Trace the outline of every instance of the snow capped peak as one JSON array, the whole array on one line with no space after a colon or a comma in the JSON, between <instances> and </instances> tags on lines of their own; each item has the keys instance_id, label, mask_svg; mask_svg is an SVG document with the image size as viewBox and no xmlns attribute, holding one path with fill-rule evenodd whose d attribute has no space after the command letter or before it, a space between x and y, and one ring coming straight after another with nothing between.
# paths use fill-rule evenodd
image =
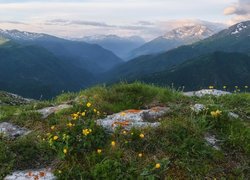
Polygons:
<instances>
[{"instance_id":1,"label":"snow capped peak","mask_svg":"<svg viewBox=\"0 0 250 180\"><path fill-rule=\"evenodd\" d=\"M243 30L249 27L249 24L242 22L237 24L235 29L230 33L233 35L235 35L239 33Z\"/></svg>"},{"instance_id":2,"label":"snow capped peak","mask_svg":"<svg viewBox=\"0 0 250 180\"><path fill-rule=\"evenodd\" d=\"M213 33L214 32L207 27L203 25L195 25L193 26L185 26L174 29L171 31L167 33L163 36L162 37L166 39L182 39L195 37L196 38L203 39L207 37L212 35Z\"/></svg>"},{"instance_id":3,"label":"snow capped peak","mask_svg":"<svg viewBox=\"0 0 250 180\"><path fill-rule=\"evenodd\" d=\"M4 30L0 29L0 36L2 36L2 37L14 40L34 40L45 36L44 34L34 33L22 31L14 30Z\"/></svg>"}]
</instances>

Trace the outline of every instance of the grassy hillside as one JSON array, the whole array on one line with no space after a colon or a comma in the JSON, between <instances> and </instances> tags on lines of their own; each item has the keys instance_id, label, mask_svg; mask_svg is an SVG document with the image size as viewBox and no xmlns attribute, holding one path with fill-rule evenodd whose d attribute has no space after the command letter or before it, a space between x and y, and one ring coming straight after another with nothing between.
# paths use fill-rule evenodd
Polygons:
<instances>
[{"instance_id":1,"label":"grassy hillside","mask_svg":"<svg viewBox=\"0 0 250 180\"><path fill-rule=\"evenodd\" d=\"M162 88L138 83L130 84L122 83L107 87L99 86L72 94L63 94L50 101L31 102L27 105L10 105L0 106L0 114L6 114L0 117L0 122L8 121L23 127L33 130L29 135L12 140L8 140L0 137L0 179L14 170L19 170L44 167L50 165L59 179L162 179L166 178L173 179L247 179L250 175L249 165L250 161L250 107L250 93L233 94L220 97L186 97L176 90L169 88ZM137 129L126 131L119 129L113 134L107 133L103 128L96 125L95 120L117 112L129 109L146 109L155 106L164 106L169 107L171 111L157 121L161 123L160 127L155 128ZM50 116L44 120L35 110L48 106L62 103L67 101L72 103L73 107ZM220 141L221 150L217 150L207 144L204 137L208 133L214 134ZM208 108L197 114L192 111L190 106L200 102ZM228 112L233 112L239 115L241 119L233 119L228 117ZM221 114L216 117L211 117L210 111L220 110ZM78 112L78 119L74 120L71 115ZM81 142L77 141L79 136L85 139ZM86 112L82 116L79 112ZM69 122L76 126L69 126ZM67 141L67 146L63 143Z\"/></svg>"}]
</instances>

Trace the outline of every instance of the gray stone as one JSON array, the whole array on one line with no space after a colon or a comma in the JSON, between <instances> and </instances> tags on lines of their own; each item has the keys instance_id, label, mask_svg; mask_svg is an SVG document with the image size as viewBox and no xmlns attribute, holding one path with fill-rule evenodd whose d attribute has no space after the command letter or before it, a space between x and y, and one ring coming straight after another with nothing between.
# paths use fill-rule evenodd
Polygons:
<instances>
[{"instance_id":1,"label":"gray stone","mask_svg":"<svg viewBox=\"0 0 250 180\"><path fill-rule=\"evenodd\" d=\"M102 126L106 129L112 132L114 131L116 127L121 127L127 130L129 130L134 127L137 128L153 127L157 127L161 124L158 122L152 122L160 118L166 114L170 109L166 107L156 107L146 110L130 110L122 111L122 112L107 116L105 119L101 119L97 120L97 124Z\"/></svg>"},{"instance_id":2,"label":"gray stone","mask_svg":"<svg viewBox=\"0 0 250 180\"><path fill-rule=\"evenodd\" d=\"M33 179L42 180L55 180L56 178L51 171L51 169L41 169L37 170L33 170L17 171L12 173L12 174L5 177L4 180L35 180Z\"/></svg>"},{"instance_id":3,"label":"gray stone","mask_svg":"<svg viewBox=\"0 0 250 180\"><path fill-rule=\"evenodd\" d=\"M214 149L219 150L220 150L220 148L218 142L221 140L216 139L215 135L214 135L207 133L204 138L208 144L209 145L213 147Z\"/></svg>"},{"instance_id":4,"label":"gray stone","mask_svg":"<svg viewBox=\"0 0 250 180\"><path fill-rule=\"evenodd\" d=\"M230 92L224 91L213 89L203 89L198 91L184 92L183 94L187 96L191 96L189 97L194 96L201 97L207 95L220 96L224 95L231 94Z\"/></svg>"},{"instance_id":5,"label":"gray stone","mask_svg":"<svg viewBox=\"0 0 250 180\"><path fill-rule=\"evenodd\" d=\"M191 109L196 113L199 113L205 110L206 109L205 105L201 104L196 104L192 106L191 105Z\"/></svg>"},{"instance_id":6,"label":"gray stone","mask_svg":"<svg viewBox=\"0 0 250 180\"><path fill-rule=\"evenodd\" d=\"M230 118L238 119L239 117L239 115L235 113L231 112L229 112L228 115Z\"/></svg>"},{"instance_id":7,"label":"gray stone","mask_svg":"<svg viewBox=\"0 0 250 180\"><path fill-rule=\"evenodd\" d=\"M22 105L32 103L30 102L35 102L35 100L31 99L24 98L18 95L2 91L0 91L0 105Z\"/></svg>"},{"instance_id":8,"label":"gray stone","mask_svg":"<svg viewBox=\"0 0 250 180\"><path fill-rule=\"evenodd\" d=\"M2 122L1 124L0 122L0 134L3 134L3 136L11 139L14 139L20 136L26 135L32 131L27 130L26 128L22 128L18 126L14 125L11 123L6 122Z\"/></svg>"},{"instance_id":9,"label":"gray stone","mask_svg":"<svg viewBox=\"0 0 250 180\"><path fill-rule=\"evenodd\" d=\"M71 108L72 107L74 106L67 104L63 104L56 106L48 107L41 109L37 110L36 112L40 113L41 115L42 113L42 118L44 119L51 115L52 114L53 114L62 110Z\"/></svg>"}]
</instances>

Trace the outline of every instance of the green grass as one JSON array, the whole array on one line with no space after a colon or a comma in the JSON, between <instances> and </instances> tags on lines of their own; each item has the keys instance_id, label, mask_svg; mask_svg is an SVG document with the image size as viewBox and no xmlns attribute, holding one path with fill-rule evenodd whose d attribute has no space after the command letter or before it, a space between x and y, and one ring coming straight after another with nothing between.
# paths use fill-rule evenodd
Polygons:
<instances>
[{"instance_id":1,"label":"green grass","mask_svg":"<svg viewBox=\"0 0 250 180\"><path fill-rule=\"evenodd\" d=\"M250 141L249 112L250 94L246 93L229 95L220 97L185 97L179 92L170 88L164 88L138 83L129 84L121 83L109 87L99 86L76 93L63 94L51 101L34 103L20 106L4 106L0 108L6 115L1 120L8 120L14 123L32 129L33 133L25 137L10 141L4 140L0 141L0 178L15 169L24 169L37 168L41 165L52 165L55 173L60 179L176 179L202 179L206 178L229 179L247 179L250 175ZM86 144L79 144L76 140L69 142L74 147L80 148L71 150L67 156L62 155L65 144L57 144L51 148L47 142L47 133L61 137L64 132L74 137L85 125L81 124L71 132L64 127L69 121L71 113L82 112L87 102L91 102L92 107L101 112L101 117L127 109L143 109L158 105L170 107L172 111L160 120L161 126L157 128L134 129L124 134L122 130L117 130L115 134L111 135L100 129L85 141ZM62 103L66 101L72 101L73 108L60 112L42 120L39 114L32 111L50 105ZM221 142L221 151L216 150L207 144L203 137L208 133L214 134ZM205 111L198 114L193 113L190 106L196 103L201 103L209 108ZM222 115L217 118L212 118L210 112L218 109L222 111ZM234 112L240 115L240 119L233 119L228 117L227 112ZM85 117L85 121L100 118L91 114ZM97 153L97 145L102 150L101 155ZM54 132L49 128L53 125L57 127ZM111 146L111 140L116 142L115 148ZM162 166L158 169L154 168L158 162ZM95 132L96 127L88 124L86 128L91 126ZM139 138L141 133L145 134L145 138ZM137 156L142 153L142 157ZM17 116L16 111L20 112Z\"/></svg>"}]
</instances>

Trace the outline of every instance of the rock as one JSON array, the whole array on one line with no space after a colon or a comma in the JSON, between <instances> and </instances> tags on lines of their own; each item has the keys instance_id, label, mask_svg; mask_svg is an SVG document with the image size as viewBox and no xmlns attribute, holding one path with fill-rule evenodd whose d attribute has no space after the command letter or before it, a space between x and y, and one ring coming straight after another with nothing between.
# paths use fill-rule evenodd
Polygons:
<instances>
[{"instance_id":1,"label":"rock","mask_svg":"<svg viewBox=\"0 0 250 180\"><path fill-rule=\"evenodd\" d=\"M201 97L207 95L219 96L224 95L231 94L230 92L224 91L213 89L203 89L198 91L184 92L183 94L187 96L191 96L189 97L194 96Z\"/></svg>"},{"instance_id":2,"label":"rock","mask_svg":"<svg viewBox=\"0 0 250 180\"><path fill-rule=\"evenodd\" d=\"M32 131L27 130L26 128L22 128L20 127L7 122L3 122L1 123L0 124L0 134L4 134L2 135L8 138L13 139L14 139L20 136L26 135Z\"/></svg>"},{"instance_id":3,"label":"rock","mask_svg":"<svg viewBox=\"0 0 250 180\"><path fill-rule=\"evenodd\" d=\"M2 91L0 91L0 105L23 105L28 104L35 101L36 100L24 98L18 95Z\"/></svg>"},{"instance_id":4,"label":"rock","mask_svg":"<svg viewBox=\"0 0 250 180\"><path fill-rule=\"evenodd\" d=\"M201 104L196 104L190 108L194 111L194 112L199 113L206 109L205 105Z\"/></svg>"},{"instance_id":5,"label":"rock","mask_svg":"<svg viewBox=\"0 0 250 180\"><path fill-rule=\"evenodd\" d=\"M10 175L9 175L3 179L5 180L55 180L56 178L51 171L51 169L40 169L38 170L32 170L18 171L14 172Z\"/></svg>"},{"instance_id":6,"label":"rock","mask_svg":"<svg viewBox=\"0 0 250 180\"><path fill-rule=\"evenodd\" d=\"M209 134L206 134L204 138L210 146L212 146L214 149L219 150L220 150L220 148L218 144L218 142L221 140L216 139L215 135L212 135L208 133Z\"/></svg>"},{"instance_id":7,"label":"rock","mask_svg":"<svg viewBox=\"0 0 250 180\"><path fill-rule=\"evenodd\" d=\"M97 124L102 126L106 129L112 132L114 131L116 127L121 127L127 130L129 130L133 127L137 128L152 127L156 127L160 125L160 123L158 122L151 122L165 115L170 109L166 107L156 107L146 110L130 110L122 111L122 112L107 116L105 119L101 119L97 120Z\"/></svg>"},{"instance_id":8,"label":"rock","mask_svg":"<svg viewBox=\"0 0 250 180\"><path fill-rule=\"evenodd\" d=\"M238 119L239 117L239 115L235 113L231 112L229 112L228 115L230 118Z\"/></svg>"},{"instance_id":9,"label":"rock","mask_svg":"<svg viewBox=\"0 0 250 180\"><path fill-rule=\"evenodd\" d=\"M44 119L48 117L50 115L60 111L64 109L68 109L74 106L66 104L61 104L61 105L49 107L44 108L36 111L37 112L41 114L42 114L42 118Z\"/></svg>"}]
</instances>

